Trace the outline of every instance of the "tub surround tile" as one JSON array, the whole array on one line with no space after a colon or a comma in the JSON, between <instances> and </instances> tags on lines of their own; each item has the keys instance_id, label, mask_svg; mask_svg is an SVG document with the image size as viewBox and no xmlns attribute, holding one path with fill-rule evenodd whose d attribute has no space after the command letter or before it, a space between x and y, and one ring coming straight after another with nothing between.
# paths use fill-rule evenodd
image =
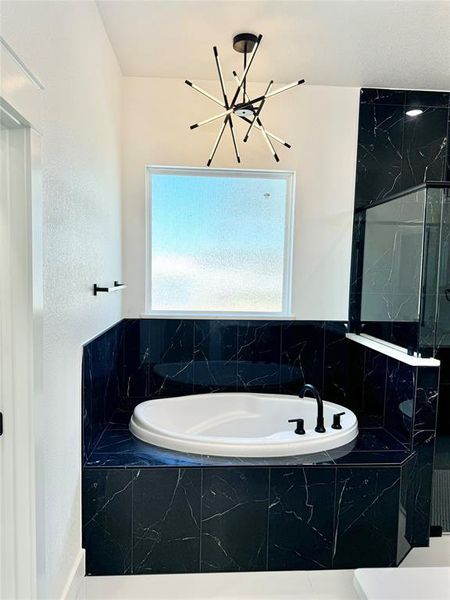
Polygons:
<instances>
[{"instance_id":1,"label":"tub surround tile","mask_svg":"<svg viewBox=\"0 0 450 600\"><path fill-rule=\"evenodd\" d=\"M141 323L140 319L126 319L123 323L124 332L123 337L124 341L122 349L122 375L121 388L122 398L124 399L123 408L130 410L130 400L137 398L143 399L150 396L148 370L148 366L149 350L145 340L141 339Z\"/></svg>"},{"instance_id":2,"label":"tub surround tile","mask_svg":"<svg viewBox=\"0 0 450 600\"><path fill-rule=\"evenodd\" d=\"M328 452L317 452L319 453L282 457L261 457L257 458L247 457L230 457L202 456L202 464L204 467L213 466L253 466L257 467L266 466L299 466L303 465L307 466L320 465L332 465L335 463Z\"/></svg>"},{"instance_id":3,"label":"tub surround tile","mask_svg":"<svg viewBox=\"0 0 450 600\"><path fill-rule=\"evenodd\" d=\"M320 321L315 322L291 321L281 325L281 363L280 392L288 394L298 394L303 384L311 383L321 390L323 386L324 338L324 322Z\"/></svg>"},{"instance_id":4,"label":"tub surround tile","mask_svg":"<svg viewBox=\"0 0 450 600\"><path fill-rule=\"evenodd\" d=\"M163 573L185 573L199 571L200 549L200 497L201 471L197 469L174 469L162 471L143 469L136 472L133 489L133 573L138 574Z\"/></svg>"},{"instance_id":5,"label":"tub surround tile","mask_svg":"<svg viewBox=\"0 0 450 600\"><path fill-rule=\"evenodd\" d=\"M387 468L376 470L366 467L337 470L335 517L335 536L333 552L333 568L348 568L388 566L396 564L396 543L398 531L398 513L400 486L400 472L398 468Z\"/></svg>"},{"instance_id":6,"label":"tub surround tile","mask_svg":"<svg viewBox=\"0 0 450 600\"><path fill-rule=\"evenodd\" d=\"M237 370L238 388L250 392L279 393L280 385L280 359L281 337L281 325L277 322L264 322L240 321L238 327Z\"/></svg>"},{"instance_id":7,"label":"tub surround tile","mask_svg":"<svg viewBox=\"0 0 450 600\"><path fill-rule=\"evenodd\" d=\"M349 344L346 337L347 329L344 323L327 322L325 326L324 372L323 395L324 399L341 405L355 412L358 416L362 416L362 396L364 365L364 348L356 344Z\"/></svg>"},{"instance_id":8,"label":"tub surround tile","mask_svg":"<svg viewBox=\"0 0 450 600\"><path fill-rule=\"evenodd\" d=\"M203 471L201 533L201 572L236 571L252 571L265 570L267 557L267 529L269 486L269 471L265 469L247 469L230 468L226 469L208 469Z\"/></svg>"},{"instance_id":9,"label":"tub surround tile","mask_svg":"<svg viewBox=\"0 0 450 600\"><path fill-rule=\"evenodd\" d=\"M151 398L161 398L175 396L188 395L193 393L193 371L194 321L190 320L166 319L145 320L141 321L141 338L145 340L144 345L148 354L148 386Z\"/></svg>"},{"instance_id":10,"label":"tub surround tile","mask_svg":"<svg viewBox=\"0 0 450 600\"><path fill-rule=\"evenodd\" d=\"M238 328L236 324L222 320L195 320L194 325L194 346L193 381L195 393L200 393L236 391L238 375L237 364Z\"/></svg>"},{"instance_id":11,"label":"tub surround tile","mask_svg":"<svg viewBox=\"0 0 450 600\"><path fill-rule=\"evenodd\" d=\"M371 349L366 348L364 354L363 391L362 401L363 409L363 413L367 418L371 418L376 422L382 424L384 416L384 403L386 391L387 363L387 357Z\"/></svg>"},{"instance_id":12,"label":"tub surround tile","mask_svg":"<svg viewBox=\"0 0 450 600\"><path fill-rule=\"evenodd\" d=\"M401 468L401 480L399 510L399 525L397 547L397 563L401 562L405 557L413 546L414 534L415 503L417 484L416 476L417 462L417 455L413 454L405 463Z\"/></svg>"},{"instance_id":13,"label":"tub surround tile","mask_svg":"<svg viewBox=\"0 0 450 600\"><path fill-rule=\"evenodd\" d=\"M387 367L386 401L385 412L385 427L399 440L407 444L411 444L412 426L413 428L415 392L416 386L417 368L397 361L389 357Z\"/></svg>"},{"instance_id":14,"label":"tub surround tile","mask_svg":"<svg viewBox=\"0 0 450 600\"><path fill-rule=\"evenodd\" d=\"M432 480L435 442L435 431L415 431L413 438L413 448L417 455L416 470L416 481L414 511L414 523L413 546L428 546L431 511Z\"/></svg>"},{"instance_id":15,"label":"tub surround tile","mask_svg":"<svg viewBox=\"0 0 450 600\"><path fill-rule=\"evenodd\" d=\"M404 446L389 433L381 428L369 429L361 429L357 439L337 449L317 453L283 457L224 457L193 454L164 449L141 441L133 436L125 424L111 424L105 431L85 464L86 467L113 466L127 468L139 466L155 467L168 466L202 466L206 467L223 466L305 466L343 464L359 464L365 461L371 464L401 464L408 454Z\"/></svg>"},{"instance_id":16,"label":"tub surround tile","mask_svg":"<svg viewBox=\"0 0 450 600\"><path fill-rule=\"evenodd\" d=\"M86 367L95 354L90 347L83 360L85 394L83 411L86 455L83 472L83 536L89 574L164 573L236 570L349 568L393 565L404 556L410 546L428 544L437 383L435 370L420 369L403 373L393 361L345 340L345 325L337 322L223 322L214 320L164 323L159 320L126 320L116 330L114 344L101 339L95 352L104 357L88 379ZM357 439L344 447L311 455L274 458L237 458L202 456L166 450L138 441L127 429L133 406L144 399L169 395L232 388L236 376L236 390L296 392L305 378L318 384L325 398L357 411L361 431ZM366 422L382 423L384 418L386 427L362 427ZM408 420L404 420L405 402L411 400ZM171 364L183 369L171 376ZM93 415L103 421L102 428L92 421ZM367 538L373 545L369 553Z\"/></svg>"},{"instance_id":17,"label":"tub surround tile","mask_svg":"<svg viewBox=\"0 0 450 600\"><path fill-rule=\"evenodd\" d=\"M112 415L120 397L120 349L122 341L122 323L117 324L84 346L82 364L83 421L83 442L85 457L89 454Z\"/></svg>"},{"instance_id":18,"label":"tub surround tile","mask_svg":"<svg viewBox=\"0 0 450 600\"><path fill-rule=\"evenodd\" d=\"M107 469L83 469L83 488L82 501L83 523L82 533L83 539L83 548L88 549L86 557L86 573L94 575L100 573L104 575L125 574L131 574L132 557L131 530L132 506L132 488L133 472L122 469L117 470Z\"/></svg>"},{"instance_id":19,"label":"tub surround tile","mask_svg":"<svg viewBox=\"0 0 450 600\"><path fill-rule=\"evenodd\" d=\"M418 372L415 409L414 426L414 430L433 430L436 428L437 408L437 403L439 392L439 370L435 368L420 368Z\"/></svg>"},{"instance_id":20,"label":"tub surround tile","mask_svg":"<svg viewBox=\"0 0 450 600\"><path fill-rule=\"evenodd\" d=\"M268 566L269 570L331 569L332 557L334 526L334 508L335 468L309 468L271 469L270 489Z\"/></svg>"},{"instance_id":21,"label":"tub surround tile","mask_svg":"<svg viewBox=\"0 0 450 600\"><path fill-rule=\"evenodd\" d=\"M339 449L335 451L330 451L330 455L337 466L344 466L348 467L355 466L368 466L377 468L380 467L399 466L409 459L411 453L407 451L389 451L367 452L352 452L342 456Z\"/></svg>"}]
</instances>

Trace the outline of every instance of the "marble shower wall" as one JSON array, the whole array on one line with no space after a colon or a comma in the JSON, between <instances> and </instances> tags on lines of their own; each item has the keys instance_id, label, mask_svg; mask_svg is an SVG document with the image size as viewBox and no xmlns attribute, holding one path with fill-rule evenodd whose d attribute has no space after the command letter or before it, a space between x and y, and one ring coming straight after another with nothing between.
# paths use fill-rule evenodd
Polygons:
<instances>
[{"instance_id":1,"label":"marble shower wall","mask_svg":"<svg viewBox=\"0 0 450 600\"><path fill-rule=\"evenodd\" d=\"M361 92L360 107L355 202L355 208L365 207L386 197L428 181L444 181L450 179L450 167L448 141L450 93L442 92L406 91L362 88ZM405 114L410 108L419 108L424 111L419 117L411 118Z\"/></svg>"},{"instance_id":2,"label":"marble shower wall","mask_svg":"<svg viewBox=\"0 0 450 600\"><path fill-rule=\"evenodd\" d=\"M387 197L428 181L450 181L450 148L448 143L450 124L450 93L377 89L362 88L361 92L360 107L355 197L355 209L364 208ZM362 265L362 253L364 249L364 211L355 211L353 233L350 306L349 317L356 327L360 320ZM375 324L368 332L403 346L416 345L418 337L417 325L386 322ZM414 119L404 113L412 108L421 108L424 112Z\"/></svg>"}]
</instances>

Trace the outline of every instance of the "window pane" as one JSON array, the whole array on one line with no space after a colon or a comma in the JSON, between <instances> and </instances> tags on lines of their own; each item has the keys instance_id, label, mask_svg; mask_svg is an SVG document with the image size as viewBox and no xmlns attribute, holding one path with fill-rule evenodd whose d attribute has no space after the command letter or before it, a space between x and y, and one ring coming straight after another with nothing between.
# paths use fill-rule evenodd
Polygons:
<instances>
[{"instance_id":1,"label":"window pane","mask_svg":"<svg viewBox=\"0 0 450 600\"><path fill-rule=\"evenodd\" d=\"M287 194L287 182L285 178L200 176L171 174L152 174L152 225L151 304L152 310L207 311L234 312L238 311L281 312L283 307L283 283L285 227Z\"/></svg>"}]
</instances>

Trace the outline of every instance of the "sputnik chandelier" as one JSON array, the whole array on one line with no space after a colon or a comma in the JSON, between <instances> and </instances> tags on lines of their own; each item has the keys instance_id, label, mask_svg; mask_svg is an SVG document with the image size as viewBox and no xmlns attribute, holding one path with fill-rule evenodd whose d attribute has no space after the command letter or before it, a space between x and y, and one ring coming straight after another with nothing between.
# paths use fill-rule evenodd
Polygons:
<instances>
[{"instance_id":1,"label":"sputnik chandelier","mask_svg":"<svg viewBox=\"0 0 450 600\"><path fill-rule=\"evenodd\" d=\"M269 82L263 94L251 99L247 91L247 77L262 39L262 35L257 36L250 33L240 33L233 38L233 49L243 54L243 71L241 77L233 70L233 76L237 86L229 103L217 47L213 47L214 56L223 98L219 99L188 80L185 83L220 106L223 110L216 115L190 126L191 130L213 122L223 119L221 127L207 162L207 167L211 165L226 128L229 128L237 162L240 163L240 158L233 121L233 116L237 117L248 125L243 141L247 142L253 129L259 130L267 145L275 161L280 162L272 141L276 142L290 149L291 145L266 129L261 120L261 113L266 102L274 96L304 83L304 79L299 80L272 91L273 81Z\"/></svg>"}]
</instances>

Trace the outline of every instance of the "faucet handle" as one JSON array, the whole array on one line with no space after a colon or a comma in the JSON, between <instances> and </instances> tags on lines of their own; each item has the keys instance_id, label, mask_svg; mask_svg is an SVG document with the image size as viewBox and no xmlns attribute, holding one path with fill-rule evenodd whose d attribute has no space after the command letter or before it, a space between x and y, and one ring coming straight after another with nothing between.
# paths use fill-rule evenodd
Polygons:
<instances>
[{"instance_id":1,"label":"faucet handle","mask_svg":"<svg viewBox=\"0 0 450 600\"><path fill-rule=\"evenodd\" d=\"M291 423L297 423L296 430L295 428L295 433L299 435L303 435L305 434L304 425L304 420L303 418L300 418L296 419L289 419L288 422Z\"/></svg>"},{"instance_id":2,"label":"faucet handle","mask_svg":"<svg viewBox=\"0 0 450 600\"><path fill-rule=\"evenodd\" d=\"M331 426L331 428L339 430L340 429L342 429L341 420L341 415L342 417L345 413L346 412L342 412L338 413L335 413L333 416L333 423Z\"/></svg>"}]
</instances>

